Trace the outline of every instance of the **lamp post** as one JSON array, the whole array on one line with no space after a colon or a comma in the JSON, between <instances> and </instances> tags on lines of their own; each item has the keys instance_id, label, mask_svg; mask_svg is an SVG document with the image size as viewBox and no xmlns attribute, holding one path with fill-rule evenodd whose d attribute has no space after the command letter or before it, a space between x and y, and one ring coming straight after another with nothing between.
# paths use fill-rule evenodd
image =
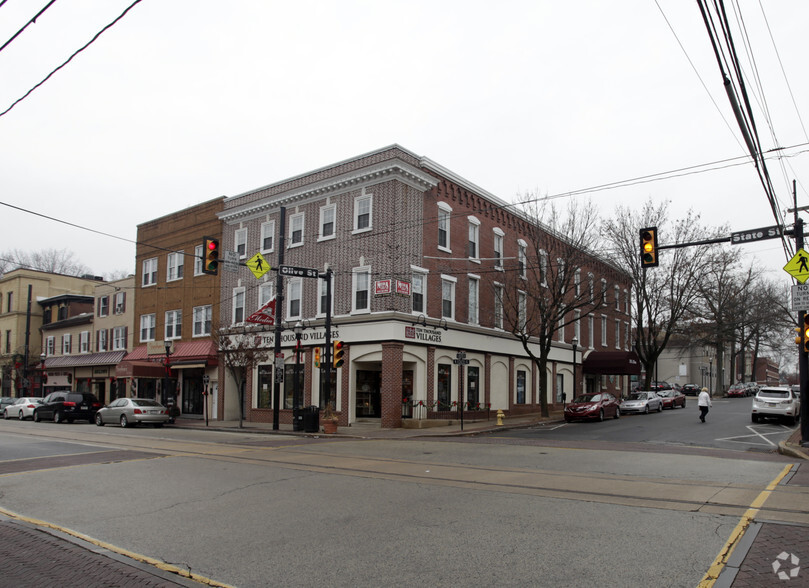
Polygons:
<instances>
[{"instance_id":1,"label":"lamp post","mask_svg":"<svg viewBox=\"0 0 809 588\"><path fill-rule=\"evenodd\" d=\"M299 320L295 325L293 329L296 341L295 352L294 381L293 382L293 431L303 431L303 426L302 415L300 409L300 387L299 378L301 365L300 360L301 342L303 326Z\"/></svg>"},{"instance_id":2,"label":"lamp post","mask_svg":"<svg viewBox=\"0 0 809 588\"><path fill-rule=\"evenodd\" d=\"M172 346L171 341L165 340L164 345L166 354L165 363L166 371L165 380L163 388L163 403L168 407L171 415L173 404L174 406L173 396L169 394L170 382L170 358Z\"/></svg>"},{"instance_id":3,"label":"lamp post","mask_svg":"<svg viewBox=\"0 0 809 588\"><path fill-rule=\"evenodd\" d=\"M709 390L709 394L712 398L713 384L713 378L712 380L713 375L712 368L713 358L711 355L709 358L709 371L708 376Z\"/></svg>"},{"instance_id":4,"label":"lamp post","mask_svg":"<svg viewBox=\"0 0 809 588\"><path fill-rule=\"evenodd\" d=\"M46 382L46 369L45 362L47 358L47 354L43 352L40 355L42 373L40 377L40 396L43 397L45 396L44 391L44 386Z\"/></svg>"},{"instance_id":5,"label":"lamp post","mask_svg":"<svg viewBox=\"0 0 809 588\"><path fill-rule=\"evenodd\" d=\"M575 399L577 394L577 375L576 370L577 354L578 338L574 336L572 340L573 362L573 387L571 400ZM566 398L567 397L563 397L563 408L565 404Z\"/></svg>"}]
</instances>

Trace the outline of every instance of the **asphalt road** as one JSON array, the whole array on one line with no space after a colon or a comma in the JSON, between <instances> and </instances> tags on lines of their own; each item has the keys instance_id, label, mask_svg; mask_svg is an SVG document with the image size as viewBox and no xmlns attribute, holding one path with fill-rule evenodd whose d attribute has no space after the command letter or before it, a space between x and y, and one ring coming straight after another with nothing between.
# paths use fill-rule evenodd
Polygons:
<instances>
[{"instance_id":1,"label":"asphalt road","mask_svg":"<svg viewBox=\"0 0 809 588\"><path fill-rule=\"evenodd\" d=\"M219 583L242 587L276 585L310 586L477 585L520 586L696 586L744 513L770 483L791 466L778 456L709 455L537 446L534 440L488 436L455 440L336 440L169 429L135 429L0 421L0 509L78 532L113 548L128 550L184 568ZM567 429L596 432L641 419L678 419L677 413L667 413ZM802 520L806 512L779 501L782 507L765 513L772 520ZM651 545L654 557L638 558Z\"/></svg>"}]
</instances>

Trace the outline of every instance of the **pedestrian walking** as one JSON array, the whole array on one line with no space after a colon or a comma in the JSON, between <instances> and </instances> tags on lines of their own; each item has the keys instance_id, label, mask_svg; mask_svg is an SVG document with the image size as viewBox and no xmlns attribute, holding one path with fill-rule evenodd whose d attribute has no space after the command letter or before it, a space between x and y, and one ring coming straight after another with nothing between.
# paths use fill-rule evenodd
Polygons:
<instances>
[{"instance_id":1,"label":"pedestrian walking","mask_svg":"<svg viewBox=\"0 0 809 588\"><path fill-rule=\"evenodd\" d=\"M709 410L712 405L711 399L707 388L703 387L699 395L698 400L698 405L700 413L700 420L703 424L706 422L705 418Z\"/></svg>"}]
</instances>

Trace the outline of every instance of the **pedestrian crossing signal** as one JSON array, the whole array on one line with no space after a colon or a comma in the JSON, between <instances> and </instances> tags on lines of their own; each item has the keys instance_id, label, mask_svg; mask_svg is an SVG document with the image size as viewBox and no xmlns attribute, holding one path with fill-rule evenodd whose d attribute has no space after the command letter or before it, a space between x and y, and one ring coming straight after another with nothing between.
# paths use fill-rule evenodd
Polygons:
<instances>
[{"instance_id":1,"label":"pedestrian crossing signal","mask_svg":"<svg viewBox=\"0 0 809 588\"><path fill-rule=\"evenodd\" d=\"M204 237L203 250L203 262L202 273L210 275L217 275L218 271L219 247L219 240L211 237Z\"/></svg>"},{"instance_id":2,"label":"pedestrian crossing signal","mask_svg":"<svg viewBox=\"0 0 809 588\"><path fill-rule=\"evenodd\" d=\"M641 267L654 267L658 266L658 250L657 231L656 227L648 227L640 230L641 263Z\"/></svg>"}]
</instances>

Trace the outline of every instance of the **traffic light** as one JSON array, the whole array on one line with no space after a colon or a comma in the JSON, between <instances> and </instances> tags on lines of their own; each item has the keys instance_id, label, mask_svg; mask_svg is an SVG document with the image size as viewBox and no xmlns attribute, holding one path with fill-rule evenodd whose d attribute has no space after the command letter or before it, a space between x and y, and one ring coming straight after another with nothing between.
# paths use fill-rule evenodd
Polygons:
<instances>
[{"instance_id":1,"label":"traffic light","mask_svg":"<svg viewBox=\"0 0 809 588\"><path fill-rule=\"evenodd\" d=\"M314 348L314 364L316 368L320 368L321 366L321 351L319 346Z\"/></svg>"},{"instance_id":2,"label":"traffic light","mask_svg":"<svg viewBox=\"0 0 809 588\"><path fill-rule=\"evenodd\" d=\"M803 344L803 335L804 329L801 327L795 327L794 329L796 333L794 340L796 344L801 345Z\"/></svg>"},{"instance_id":3,"label":"traffic light","mask_svg":"<svg viewBox=\"0 0 809 588\"><path fill-rule=\"evenodd\" d=\"M803 348L804 352L809 352L809 313L805 313L803 317L803 325L802 329L803 341Z\"/></svg>"},{"instance_id":4,"label":"traffic light","mask_svg":"<svg viewBox=\"0 0 809 588\"><path fill-rule=\"evenodd\" d=\"M337 368L342 366L344 361L343 358L343 342L339 340L335 340L333 343L333 351L332 358L334 367Z\"/></svg>"},{"instance_id":5,"label":"traffic light","mask_svg":"<svg viewBox=\"0 0 809 588\"><path fill-rule=\"evenodd\" d=\"M203 252L203 264L202 273L210 275L217 275L218 270L219 248L219 240L211 237L204 237Z\"/></svg>"},{"instance_id":6,"label":"traffic light","mask_svg":"<svg viewBox=\"0 0 809 588\"><path fill-rule=\"evenodd\" d=\"M658 245L656 227L640 229L641 267L653 267L658 266Z\"/></svg>"}]
</instances>

